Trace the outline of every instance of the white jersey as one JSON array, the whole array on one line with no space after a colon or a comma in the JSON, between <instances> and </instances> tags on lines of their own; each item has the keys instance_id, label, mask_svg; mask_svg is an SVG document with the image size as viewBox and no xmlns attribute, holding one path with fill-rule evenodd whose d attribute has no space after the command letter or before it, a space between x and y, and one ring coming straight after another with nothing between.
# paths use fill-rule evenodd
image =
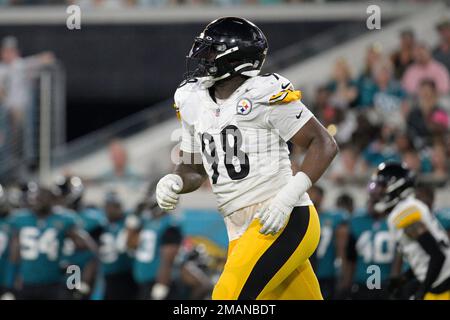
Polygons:
<instances>
[{"instance_id":1,"label":"white jersey","mask_svg":"<svg viewBox=\"0 0 450 320\"><path fill-rule=\"evenodd\" d=\"M219 210L225 217L238 210L271 198L286 184L292 175L291 163L286 142L294 136L313 116L300 100L300 91L294 91L290 81L274 73L250 78L245 82L227 99L218 105L211 97L209 91L194 79L181 84L175 94L175 104L180 113L182 128L181 150L188 153L201 153L204 167L209 176L213 190L217 199ZM310 197L305 192L296 205L311 205Z\"/></svg>"},{"instance_id":2,"label":"white jersey","mask_svg":"<svg viewBox=\"0 0 450 320\"><path fill-rule=\"evenodd\" d=\"M439 275L432 286L434 288L450 277L450 242L445 231L433 214L430 211L426 204L412 196L398 203L389 215L388 220L389 227L399 245L399 249L412 269L417 279L422 282L425 280L430 258L418 242L406 235L404 228L414 223L419 221L423 223L431 234L441 246L442 250L446 257L446 259Z\"/></svg>"}]
</instances>

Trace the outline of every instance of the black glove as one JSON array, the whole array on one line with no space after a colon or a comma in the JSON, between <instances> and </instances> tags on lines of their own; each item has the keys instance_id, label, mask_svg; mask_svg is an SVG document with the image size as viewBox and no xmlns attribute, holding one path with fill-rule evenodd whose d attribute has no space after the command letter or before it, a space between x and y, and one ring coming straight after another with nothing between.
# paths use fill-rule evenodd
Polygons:
<instances>
[{"instance_id":1,"label":"black glove","mask_svg":"<svg viewBox=\"0 0 450 320\"><path fill-rule=\"evenodd\" d=\"M425 288L420 287L419 288L415 293L413 297L414 300L423 300L425 295L426 295L427 291L425 290L423 289Z\"/></svg>"},{"instance_id":2,"label":"black glove","mask_svg":"<svg viewBox=\"0 0 450 320\"><path fill-rule=\"evenodd\" d=\"M400 275L395 277L390 277L388 285L387 290L391 298L399 298L399 294L407 284L407 283L415 278L413 273L411 269L408 269L407 271Z\"/></svg>"},{"instance_id":3,"label":"black glove","mask_svg":"<svg viewBox=\"0 0 450 320\"><path fill-rule=\"evenodd\" d=\"M396 276L398 277L393 277L389 279L389 281L387 289L390 296L390 297L395 298L398 294L399 292L402 288L407 282L407 280L402 276Z\"/></svg>"}]
</instances>

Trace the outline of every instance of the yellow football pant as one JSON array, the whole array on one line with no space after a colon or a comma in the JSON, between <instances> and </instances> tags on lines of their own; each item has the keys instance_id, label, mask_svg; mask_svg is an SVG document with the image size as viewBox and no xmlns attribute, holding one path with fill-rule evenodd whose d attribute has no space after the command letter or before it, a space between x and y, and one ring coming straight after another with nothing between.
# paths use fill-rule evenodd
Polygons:
<instances>
[{"instance_id":1,"label":"yellow football pant","mask_svg":"<svg viewBox=\"0 0 450 320\"><path fill-rule=\"evenodd\" d=\"M424 299L425 300L450 300L450 291L448 291L438 294L434 294L429 292L425 294Z\"/></svg>"},{"instance_id":2,"label":"yellow football pant","mask_svg":"<svg viewBox=\"0 0 450 320\"><path fill-rule=\"evenodd\" d=\"M323 299L320 290L319 284L308 258L313 254L318 244L320 236L320 226L317 212L313 206L295 207L288 222L284 228L275 235L264 235L259 232L261 225L258 220L254 220L243 235L229 244L228 258L221 276L214 289L212 297L214 300L259 299L296 299L319 300Z\"/></svg>"}]
</instances>

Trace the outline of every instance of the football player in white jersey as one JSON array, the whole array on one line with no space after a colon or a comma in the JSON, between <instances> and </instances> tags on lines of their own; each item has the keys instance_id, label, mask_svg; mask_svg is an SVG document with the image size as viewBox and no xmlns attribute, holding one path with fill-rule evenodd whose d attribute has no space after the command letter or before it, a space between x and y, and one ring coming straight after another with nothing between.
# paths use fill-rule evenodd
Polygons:
<instances>
[{"instance_id":1,"label":"football player in white jersey","mask_svg":"<svg viewBox=\"0 0 450 320\"><path fill-rule=\"evenodd\" d=\"M309 260L319 241L320 229L317 213L306 192L321 176L337 153L336 142L301 101L301 92L295 91L290 81L277 74L259 75L268 47L266 38L260 29L248 20L234 17L224 17L211 22L195 40L188 57L188 63L195 62L195 68L188 73L188 77L177 89L175 95L175 105L179 112L182 127L181 160L173 173L162 178L157 185L157 200L162 209L168 210L175 209L181 193L193 192L209 177L218 205L219 211L223 214L229 237L228 257L224 270L213 291L212 299L322 299L320 289ZM304 161L296 175L292 173L287 144L288 140L306 150Z\"/></svg>"},{"instance_id":2,"label":"football player in white jersey","mask_svg":"<svg viewBox=\"0 0 450 320\"><path fill-rule=\"evenodd\" d=\"M430 300L443 299L450 300L450 242L446 233L436 218L430 211L429 207L422 201L416 198L414 192L415 176L406 166L396 162L387 162L380 165L373 177L370 188L379 188L382 195L375 205L375 209L380 212L387 212L389 228L397 243L398 249L404 259L409 265L414 276L420 283L414 294L414 299L425 299Z\"/></svg>"}]
</instances>

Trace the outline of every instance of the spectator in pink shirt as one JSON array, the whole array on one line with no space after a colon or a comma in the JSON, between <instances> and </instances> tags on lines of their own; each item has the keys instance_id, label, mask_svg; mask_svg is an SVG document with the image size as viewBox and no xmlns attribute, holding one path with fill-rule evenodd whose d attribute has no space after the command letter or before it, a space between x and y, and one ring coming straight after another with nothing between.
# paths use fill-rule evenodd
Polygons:
<instances>
[{"instance_id":1,"label":"spectator in pink shirt","mask_svg":"<svg viewBox=\"0 0 450 320\"><path fill-rule=\"evenodd\" d=\"M417 95L421 82L426 79L431 80L435 83L438 92L445 95L449 93L450 87L450 80L448 72L445 66L439 62L433 59L428 48L425 44L418 44L415 49L414 56L414 63L406 71L402 80L402 85L407 92L412 95Z\"/></svg>"},{"instance_id":2,"label":"spectator in pink shirt","mask_svg":"<svg viewBox=\"0 0 450 320\"><path fill-rule=\"evenodd\" d=\"M435 83L431 80L423 80L420 85L419 88L417 103L410 112L407 118L407 129L409 137L417 149L421 149L427 146L430 146L436 143L444 143L449 126L449 117L446 111L439 107L438 96Z\"/></svg>"}]
</instances>

